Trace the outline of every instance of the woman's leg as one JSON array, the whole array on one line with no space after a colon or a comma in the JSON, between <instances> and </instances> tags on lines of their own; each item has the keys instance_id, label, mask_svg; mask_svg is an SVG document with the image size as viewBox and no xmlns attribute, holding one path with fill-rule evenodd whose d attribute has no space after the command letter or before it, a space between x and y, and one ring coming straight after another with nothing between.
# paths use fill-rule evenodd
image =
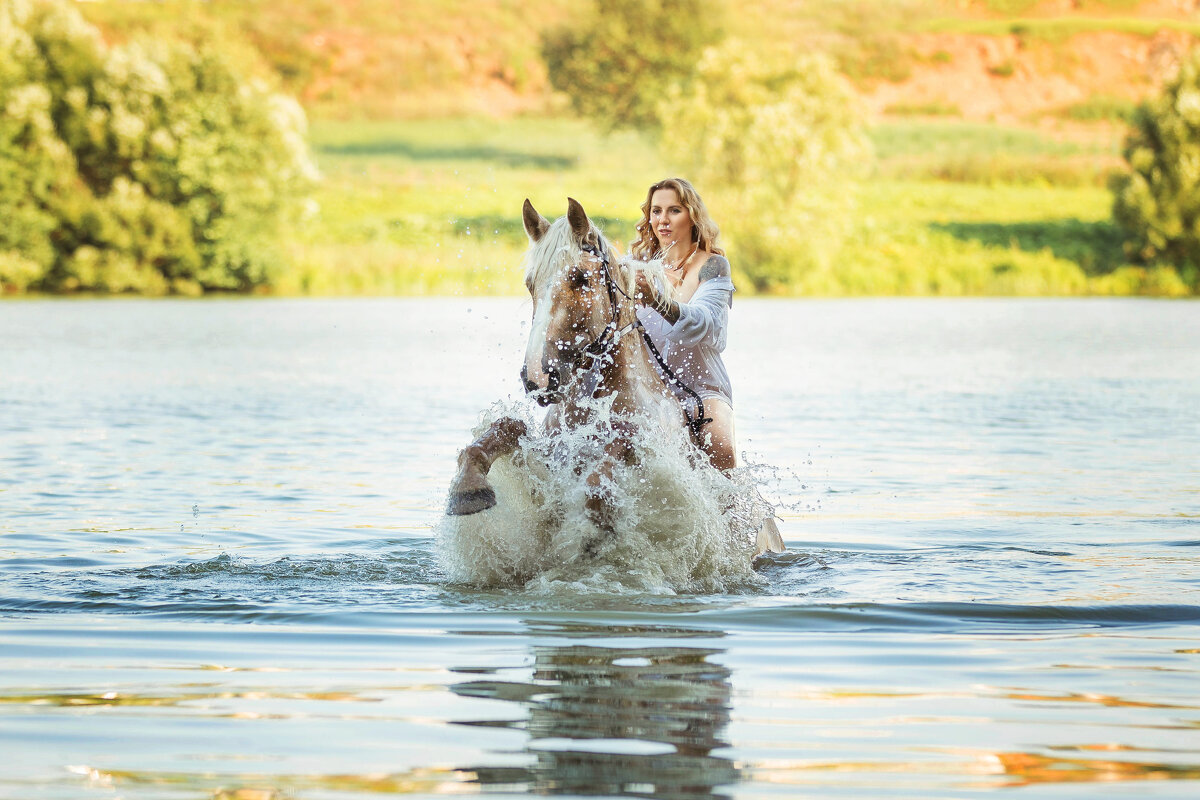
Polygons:
<instances>
[{"instance_id":1,"label":"woman's leg","mask_svg":"<svg viewBox=\"0 0 1200 800\"><path fill-rule=\"evenodd\" d=\"M702 429L700 445L708 455L712 464L723 471L730 470L737 466L733 412L731 406L723 401L713 398L704 400L705 414L714 420ZM766 552L783 552L787 549L774 518L774 508L762 521L761 526L756 536L756 548L753 558L756 559Z\"/></svg>"},{"instance_id":2,"label":"woman's leg","mask_svg":"<svg viewBox=\"0 0 1200 800\"><path fill-rule=\"evenodd\" d=\"M725 401L712 397L703 399L705 415L713 420L702 428L698 444L708 455L713 466L723 471L733 469L737 464L733 409Z\"/></svg>"}]
</instances>

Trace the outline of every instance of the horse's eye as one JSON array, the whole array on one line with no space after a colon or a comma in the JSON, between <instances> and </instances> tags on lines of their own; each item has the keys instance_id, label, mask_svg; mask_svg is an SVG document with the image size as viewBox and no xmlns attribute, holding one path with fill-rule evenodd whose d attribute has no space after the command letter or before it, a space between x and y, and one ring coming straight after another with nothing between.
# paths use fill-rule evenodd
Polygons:
<instances>
[{"instance_id":1,"label":"horse's eye","mask_svg":"<svg viewBox=\"0 0 1200 800\"><path fill-rule=\"evenodd\" d=\"M572 285L576 288L583 288L589 286L589 281L587 273L582 270L577 269L572 272L571 277Z\"/></svg>"}]
</instances>

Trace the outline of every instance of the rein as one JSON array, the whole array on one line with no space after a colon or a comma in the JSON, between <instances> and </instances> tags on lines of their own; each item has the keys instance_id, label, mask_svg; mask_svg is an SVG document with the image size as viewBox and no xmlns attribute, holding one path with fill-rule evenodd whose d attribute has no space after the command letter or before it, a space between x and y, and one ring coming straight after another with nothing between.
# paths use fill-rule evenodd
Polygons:
<instances>
[{"instance_id":1,"label":"rein","mask_svg":"<svg viewBox=\"0 0 1200 800\"><path fill-rule=\"evenodd\" d=\"M695 400L697 409L696 417L691 416L685 406L683 412L689 428L698 437L703 426L714 420L705 416L703 400L697 392L682 381L668 365L652 341L649 334L635 313L633 322L619 327L618 292L636 305L636 301L618 284L611 274L607 252L600 253L595 246L585 243L581 249L600 260L612 311L612 318L601 333L584 349L594 362L584 383L590 392L594 391L599 379L599 369L602 357L609 357L619 341L624 335L635 328L639 330L645 343L670 384L676 385Z\"/></svg>"}]
</instances>

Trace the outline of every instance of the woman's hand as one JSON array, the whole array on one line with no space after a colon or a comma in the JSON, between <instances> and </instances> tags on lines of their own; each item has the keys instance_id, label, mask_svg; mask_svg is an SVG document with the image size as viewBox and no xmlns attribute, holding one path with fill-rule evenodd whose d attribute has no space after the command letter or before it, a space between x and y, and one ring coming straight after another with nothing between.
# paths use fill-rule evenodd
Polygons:
<instances>
[{"instance_id":1,"label":"woman's hand","mask_svg":"<svg viewBox=\"0 0 1200 800\"><path fill-rule=\"evenodd\" d=\"M639 270L636 277L636 290L634 299L642 305L652 308L673 325L678 321L680 313L679 305L669 296L662 293L643 271Z\"/></svg>"},{"instance_id":2,"label":"woman's hand","mask_svg":"<svg viewBox=\"0 0 1200 800\"><path fill-rule=\"evenodd\" d=\"M640 305L656 308L659 306L660 300L659 294L657 289L644 272L639 269L636 275L636 290L634 298Z\"/></svg>"}]
</instances>

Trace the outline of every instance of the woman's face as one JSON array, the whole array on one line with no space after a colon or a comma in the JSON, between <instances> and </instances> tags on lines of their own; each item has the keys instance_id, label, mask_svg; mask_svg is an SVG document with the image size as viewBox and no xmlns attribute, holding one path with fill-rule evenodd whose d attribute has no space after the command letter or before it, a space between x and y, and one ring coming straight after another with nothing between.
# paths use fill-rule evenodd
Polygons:
<instances>
[{"instance_id":1,"label":"woman's face","mask_svg":"<svg viewBox=\"0 0 1200 800\"><path fill-rule=\"evenodd\" d=\"M651 196L649 221L663 251L674 243L675 250L671 258L679 258L681 253L686 254L692 247L692 237L693 223L688 210L682 203L676 191L669 188L663 188L655 191Z\"/></svg>"}]
</instances>

